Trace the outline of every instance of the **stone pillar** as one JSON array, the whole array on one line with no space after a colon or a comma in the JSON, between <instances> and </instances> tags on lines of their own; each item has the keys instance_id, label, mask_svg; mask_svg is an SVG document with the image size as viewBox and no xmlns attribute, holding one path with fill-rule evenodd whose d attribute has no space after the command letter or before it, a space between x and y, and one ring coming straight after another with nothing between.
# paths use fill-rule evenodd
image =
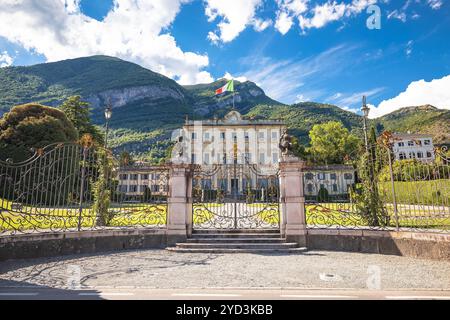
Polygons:
<instances>
[{"instance_id":1,"label":"stone pillar","mask_svg":"<svg viewBox=\"0 0 450 320\"><path fill-rule=\"evenodd\" d=\"M185 242L190 233L189 229L191 229L192 222L190 222L191 212L189 201L191 198L191 174L190 165L182 164L172 164L170 166L169 187L170 193L168 201L167 224L167 244L170 246L178 242Z\"/></svg>"},{"instance_id":2,"label":"stone pillar","mask_svg":"<svg viewBox=\"0 0 450 320\"><path fill-rule=\"evenodd\" d=\"M301 248L306 246L306 226L305 203L303 184L303 169L305 166L305 162L294 156L287 155L283 155L280 164L280 192L281 220L280 227L282 236L285 236L288 242L297 242Z\"/></svg>"}]
</instances>

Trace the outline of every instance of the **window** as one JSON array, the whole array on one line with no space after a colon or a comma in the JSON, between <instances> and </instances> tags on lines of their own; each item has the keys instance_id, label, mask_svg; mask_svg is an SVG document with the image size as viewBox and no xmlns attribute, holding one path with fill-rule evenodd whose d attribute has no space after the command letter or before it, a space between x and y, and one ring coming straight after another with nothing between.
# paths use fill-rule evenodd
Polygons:
<instances>
[{"instance_id":1,"label":"window","mask_svg":"<svg viewBox=\"0 0 450 320\"><path fill-rule=\"evenodd\" d=\"M259 131L258 135L259 139L264 139L265 137L264 131Z\"/></svg>"},{"instance_id":2,"label":"window","mask_svg":"<svg viewBox=\"0 0 450 320\"><path fill-rule=\"evenodd\" d=\"M244 136L247 143L249 140L249 133L248 132L244 132Z\"/></svg>"},{"instance_id":3,"label":"window","mask_svg":"<svg viewBox=\"0 0 450 320\"><path fill-rule=\"evenodd\" d=\"M235 141L237 141L237 134L238 133L234 132L232 134L232 139L233 143Z\"/></svg>"},{"instance_id":4,"label":"window","mask_svg":"<svg viewBox=\"0 0 450 320\"><path fill-rule=\"evenodd\" d=\"M274 131L273 130L271 136L272 140L277 140L278 138L278 132Z\"/></svg>"},{"instance_id":5,"label":"window","mask_svg":"<svg viewBox=\"0 0 450 320\"><path fill-rule=\"evenodd\" d=\"M160 186L158 185L152 185L151 188L151 192L159 192L160 188Z\"/></svg>"},{"instance_id":6,"label":"window","mask_svg":"<svg viewBox=\"0 0 450 320\"><path fill-rule=\"evenodd\" d=\"M430 152L425 153L427 154L427 158L432 158L432 153Z\"/></svg>"},{"instance_id":7,"label":"window","mask_svg":"<svg viewBox=\"0 0 450 320\"><path fill-rule=\"evenodd\" d=\"M404 142L399 142L398 145L398 147L404 147Z\"/></svg>"},{"instance_id":8,"label":"window","mask_svg":"<svg viewBox=\"0 0 450 320\"><path fill-rule=\"evenodd\" d=\"M227 179L218 179L218 188L220 188L222 190L228 190L228 183Z\"/></svg>"},{"instance_id":9,"label":"window","mask_svg":"<svg viewBox=\"0 0 450 320\"><path fill-rule=\"evenodd\" d=\"M191 154L191 163L194 164L196 163L196 156L193 152L193 154Z\"/></svg>"},{"instance_id":10,"label":"window","mask_svg":"<svg viewBox=\"0 0 450 320\"><path fill-rule=\"evenodd\" d=\"M211 190L212 183L211 179L202 179L202 189L207 190Z\"/></svg>"},{"instance_id":11,"label":"window","mask_svg":"<svg viewBox=\"0 0 450 320\"><path fill-rule=\"evenodd\" d=\"M338 191L338 187L337 184L333 184L332 187L333 192L337 192Z\"/></svg>"},{"instance_id":12,"label":"window","mask_svg":"<svg viewBox=\"0 0 450 320\"><path fill-rule=\"evenodd\" d=\"M331 173L330 176L331 181L332 180L336 180L336 173Z\"/></svg>"},{"instance_id":13,"label":"window","mask_svg":"<svg viewBox=\"0 0 450 320\"><path fill-rule=\"evenodd\" d=\"M137 174L131 174L130 177L131 180L138 180L138 176L140 175Z\"/></svg>"},{"instance_id":14,"label":"window","mask_svg":"<svg viewBox=\"0 0 450 320\"><path fill-rule=\"evenodd\" d=\"M221 139L224 140L225 140L225 136L226 138L225 132L221 132L220 135Z\"/></svg>"},{"instance_id":15,"label":"window","mask_svg":"<svg viewBox=\"0 0 450 320\"><path fill-rule=\"evenodd\" d=\"M138 188L141 189L138 191L142 192L145 192L146 186L147 185L142 185Z\"/></svg>"},{"instance_id":16,"label":"window","mask_svg":"<svg viewBox=\"0 0 450 320\"><path fill-rule=\"evenodd\" d=\"M414 141L408 141L408 146L414 146Z\"/></svg>"},{"instance_id":17,"label":"window","mask_svg":"<svg viewBox=\"0 0 450 320\"><path fill-rule=\"evenodd\" d=\"M431 140L424 140L424 145L431 145Z\"/></svg>"},{"instance_id":18,"label":"window","mask_svg":"<svg viewBox=\"0 0 450 320\"><path fill-rule=\"evenodd\" d=\"M135 185L131 185L130 187L129 185L129 192L137 192L137 187L139 186Z\"/></svg>"},{"instance_id":19,"label":"window","mask_svg":"<svg viewBox=\"0 0 450 320\"><path fill-rule=\"evenodd\" d=\"M325 173L319 173L318 175L318 179L321 180L325 180Z\"/></svg>"},{"instance_id":20,"label":"window","mask_svg":"<svg viewBox=\"0 0 450 320\"><path fill-rule=\"evenodd\" d=\"M204 140L210 140L210 133L209 132L205 132L204 135Z\"/></svg>"},{"instance_id":21,"label":"window","mask_svg":"<svg viewBox=\"0 0 450 320\"><path fill-rule=\"evenodd\" d=\"M120 174L120 180L128 180L128 175L126 174Z\"/></svg>"},{"instance_id":22,"label":"window","mask_svg":"<svg viewBox=\"0 0 450 320\"><path fill-rule=\"evenodd\" d=\"M399 155L399 159L402 160L406 159L406 154L404 152L400 152Z\"/></svg>"},{"instance_id":23,"label":"window","mask_svg":"<svg viewBox=\"0 0 450 320\"><path fill-rule=\"evenodd\" d=\"M227 155L225 154L223 154L222 163L225 164L227 163Z\"/></svg>"},{"instance_id":24,"label":"window","mask_svg":"<svg viewBox=\"0 0 450 320\"><path fill-rule=\"evenodd\" d=\"M421 152L417 152L417 158L420 158L418 159L423 158L423 153Z\"/></svg>"},{"instance_id":25,"label":"window","mask_svg":"<svg viewBox=\"0 0 450 320\"><path fill-rule=\"evenodd\" d=\"M264 153L260 153L259 158L259 162L260 164L264 164L265 162L265 155Z\"/></svg>"},{"instance_id":26,"label":"window","mask_svg":"<svg viewBox=\"0 0 450 320\"><path fill-rule=\"evenodd\" d=\"M305 179L308 180L313 180L314 179L314 175L311 173L306 173L305 175Z\"/></svg>"},{"instance_id":27,"label":"window","mask_svg":"<svg viewBox=\"0 0 450 320\"><path fill-rule=\"evenodd\" d=\"M414 159L416 156L415 152L410 152L409 154L409 158L412 159Z\"/></svg>"},{"instance_id":28,"label":"window","mask_svg":"<svg viewBox=\"0 0 450 320\"><path fill-rule=\"evenodd\" d=\"M119 187L119 191L125 193L129 190L128 189L127 185L120 185Z\"/></svg>"},{"instance_id":29,"label":"window","mask_svg":"<svg viewBox=\"0 0 450 320\"><path fill-rule=\"evenodd\" d=\"M191 134L191 138L192 140L196 140L197 138L197 133L196 132L192 132Z\"/></svg>"},{"instance_id":30,"label":"window","mask_svg":"<svg viewBox=\"0 0 450 320\"><path fill-rule=\"evenodd\" d=\"M274 164L278 163L278 159L279 161L278 157L278 153L273 153L272 156L272 160Z\"/></svg>"},{"instance_id":31,"label":"window","mask_svg":"<svg viewBox=\"0 0 450 320\"><path fill-rule=\"evenodd\" d=\"M141 174L141 179L144 180L148 180L148 174Z\"/></svg>"},{"instance_id":32,"label":"window","mask_svg":"<svg viewBox=\"0 0 450 320\"><path fill-rule=\"evenodd\" d=\"M209 153L205 153L203 156L203 163L205 164L209 164L210 162Z\"/></svg>"},{"instance_id":33,"label":"window","mask_svg":"<svg viewBox=\"0 0 450 320\"><path fill-rule=\"evenodd\" d=\"M344 175L344 179L347 180L352 180L353 178L353 174L351 173L345 173Z\"/></svg>"},{"instance_id":34,"label":"window","mask_svg":"<svg viewBox=\"0 0 450 320\"><path fill-rule=\"evenodd\" d=\"M245 163L251 163L252 159L251 161L251 153L245 153Z\"/></svg>"},{"instance_id":35,"label":"window","mask_svg":"<svg viewBox=\"0 0 450 320\"><path fill-rule=\"evenodd\" d=\"M309 184L308 183L307 188L308 193L312 193L313 191L313 184Z\"/></svg>"}]
</instances>

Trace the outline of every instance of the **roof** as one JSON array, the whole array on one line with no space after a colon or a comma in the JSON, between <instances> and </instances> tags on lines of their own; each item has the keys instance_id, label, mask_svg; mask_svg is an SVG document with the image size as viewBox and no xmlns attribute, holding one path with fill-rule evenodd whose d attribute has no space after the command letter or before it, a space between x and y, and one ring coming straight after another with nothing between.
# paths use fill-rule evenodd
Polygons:
<instances>
[{"instance_id":1,"label":"roof","mask_svg":"<svg viewBox=\"0 0 450 320\"><path fill-rule=\"evenodd\" d=\"M353 171L355 170L353 166L349 165L336 164L333 164L329 165L311 165L306 167L305 170L308 171Z\"/></svg>"},{"instance_id":2,"label":"roof","mask_svg":"<svg viewBox=\"0 0 450 320\"><path fill-rule=\"evenodd\" d=\"M418 134L400 133L394 133L391 135L395 138L400 139L410 139L427 138L432 138L432 135L424 134Z\"/></svg>"},{"instance_id":3,"label":"roof","mask_svg":"<svg viewBox=\"0 0 450 320\"><path fill-rule=\"evenodd\" d=\"M286 124L281 120L259 120L243 119L242 115L236 110L232 110L221 119L197 120L199 121L190 120L186 120L185 126L203 125L210 126L228 126L257 125L268 125L279 126L283 126Z\"/></svg>"}]
</instances>

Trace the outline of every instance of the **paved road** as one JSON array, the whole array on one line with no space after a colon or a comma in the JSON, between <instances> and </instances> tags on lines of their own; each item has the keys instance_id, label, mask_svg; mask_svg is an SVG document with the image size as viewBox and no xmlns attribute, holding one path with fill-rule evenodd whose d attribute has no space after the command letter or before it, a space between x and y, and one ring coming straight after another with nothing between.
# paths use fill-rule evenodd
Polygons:
<instances>
[{"instance_id":1,"label":"paved road","mask_svg":"<svg viewBox=\"0 0 450 320\"><path fill-rule=\"evenodd\" d=\"M57 295L83 298L101 298L179 298L175 294L180 294L181 299L209 298L203 294L216 294L216 289L221 294L230 294L229 298L243 299L252 298L264 299L295 298L311 298L323 294L332 298L337 295L352 299L368 297L375 298L384 298L394 296L450 296L450 262L423 260L401 257L370 254L311 251L301 254L186 254L170 252L163 250L140 250L90 255L75 255L63 257L0 262L0 299L19 298L39 298ZM68 288L81 288L83 292L73 292Z\"/></svg>"}]
</instances>

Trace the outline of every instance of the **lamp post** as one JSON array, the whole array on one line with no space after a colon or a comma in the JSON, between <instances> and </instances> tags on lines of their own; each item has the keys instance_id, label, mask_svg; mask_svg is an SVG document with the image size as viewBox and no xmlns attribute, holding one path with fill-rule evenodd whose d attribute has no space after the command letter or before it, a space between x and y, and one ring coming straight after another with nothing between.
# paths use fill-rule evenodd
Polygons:
<instances>
[{"instance_id":1,"label":"lamp post","mask_svg":"<svg viewBox=\"0 0 450 320\"><path fill-rule=\"evenodd\" d=\"M105 149L107 149L108 136L109 124L109 120L111 119L112 115L112 108L110 104L108 104L108 105L105 109L104 113L105 115L106 123L105 144Z\"/></svg>"},{"instance_id":2,"label":"lamp post","mask_svg":"<svg viewBox=\"0 0 450 320\"><path fill-rule=\"evenodd\" d=\"M368 117L370 110L366 103L366 96L363 96L363 105L361 109L361 110L363 113L363 118L364 132L365 142L365 146L367 153L369 150L368 141L367 122Z\"/></svg>"}]
</instances>

